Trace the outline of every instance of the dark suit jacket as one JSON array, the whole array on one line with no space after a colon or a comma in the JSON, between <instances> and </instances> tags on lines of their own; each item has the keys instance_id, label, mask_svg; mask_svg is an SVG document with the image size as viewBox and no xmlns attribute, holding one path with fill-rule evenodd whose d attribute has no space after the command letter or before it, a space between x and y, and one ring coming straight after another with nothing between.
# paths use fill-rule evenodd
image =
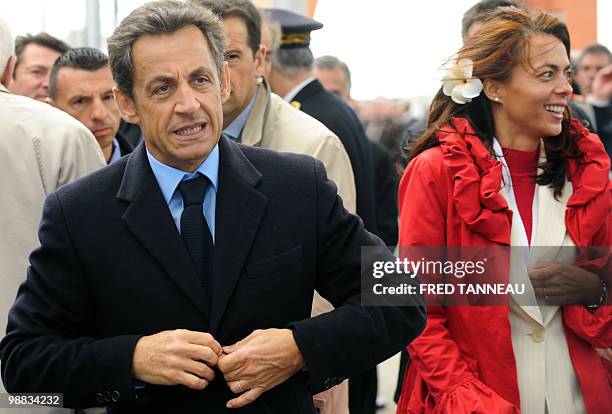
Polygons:
<instances>
[{"instance_id":1,"label":"dark suit jacket","mask_svg":"<svg viewBox=\"0 0 612 414\"><path fill-rule=\"evenodd\" d=\"M10 314L6 337L1 344L3 381L10 392L63 392L66 407L113 406L113 413L148 413L156 410L186 413L226 413L225 403L233 396L220 375L200 393L183 387L146 386L144 397L135 395L131 370L133 349L140 336L178 328L210 332L223 345L231 344L259 328L291 328L307 368L236 413L314 413L311 393L326 389L396 353L419 334L424 325L424 308L367 308L360 306L360 246L377 246L372 258L394 259L384 248L381 241L364 230L360 220L345 211L333 183L326 178L323 164L309 157L242 146L221 137L219 177L216 212L215 283L211 308L205 308L204 292L152 172L142 143L131 155L52 194L47 198L39 231L41 245L30 257L31 267ZM331 313L309 319L314 288L338 308Z\"/></svg>"},{"instance_id":2,"label":"dark suit jacket","mask_svg":"<svg viewBox=\"0 0 612 414\"><path fill-rule=\"evenodd\" d=\"M133 124L127 122L122 119L120 123L120 126L118 131L129 145L134 148L141 142L142 138L142 133L139 125Z\"/></svg>"},{"instance_id":3,"label":"dark suit jacket","mask_svg":"<svg viewBox=\"0 0 612 414\"><path fill-rule=\"evenodd\" d=\"M597 126L598 134L603 143L607 153L612 160L612 103L607 106L603 107L592 106L594 110Z\"/></svg>"},{"instance_id":4,"label":"dark suit jacket","mask_svg":"<svg viewBox=\"0 0 612 414\"><path fill-rule=\"evenodd\" d=\"M376 211L378 235L385 243L389 247L395 248L398 242L399 223L398 222L398 196L399 176L392 163L388 153L382 145L370 140L374 168L376 185L375 189L376 203Z\"/></svg>"},{"instance_id":5,"label":"dark suit jacket","mask_svg":"<svg viewBox=\"0 0 612 414\"><path fill-rule=\"evenodd\" d=\"M115 138L116 138L118 142L121 155L122 156L129 154L134 150L136 145L132 145L120 131L117 131Z\"/></svg>"},{"instance_id":6,"label":"dark suit jacket","mask_svg":"<svg viewBox=\"0 0 612 414\"><path fill-rule=\"evenodd\" d=\"M378 235L376 215L374 169L369 141L358 118L352 109L336 95L325 90L317 79L307 84L292 100L300 103L300 109L318 120L338 136L348 154L354 174L357 199L357 213L362 219L367 230Z\"/></svg>"}]
</instances>

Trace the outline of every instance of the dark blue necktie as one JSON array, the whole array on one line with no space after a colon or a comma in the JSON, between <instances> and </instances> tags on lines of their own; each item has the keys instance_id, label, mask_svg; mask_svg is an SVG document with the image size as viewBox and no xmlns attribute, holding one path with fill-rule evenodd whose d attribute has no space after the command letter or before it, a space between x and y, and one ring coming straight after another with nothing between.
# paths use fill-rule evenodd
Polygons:
<instances>
[{"instance_id":1,"label":"dark blue necktie","mask_svg":"<svg viewBox=\"0 0 612 414\"><path fill-rule=\"evenodd\" d=\"M185 244L197 272L207 293L212 295L212 279L214 252L214 246L212 237L210 231L203 213L203 203L204 195L210 183L208 177L199 174L196 178L184 181L179 184L178 188L183 200L184 207L181 217L181 236Z\"/></svg>"}]
</instances>

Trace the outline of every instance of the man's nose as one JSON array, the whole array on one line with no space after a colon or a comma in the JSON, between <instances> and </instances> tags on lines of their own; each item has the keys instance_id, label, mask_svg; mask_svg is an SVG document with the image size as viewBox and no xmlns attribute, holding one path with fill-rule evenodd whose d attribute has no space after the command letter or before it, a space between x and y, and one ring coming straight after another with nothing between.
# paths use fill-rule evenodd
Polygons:
<instances>
[{"instance_id":1,"label":"man's nose","mask_svg":"<svg viewBox=\"0 0 612 414\"><path fill-rule=\"evenodd\" d=\"M94 98L92 104L92 118L95 120L105 120L107 117L107 111L101 99L97 98Z\"/></svg>"},{"instance_id":2,"label":"man's nose","mask_svg":"<svg viewBox=\"0 0 612 414\"><path fill-rule=\"evenodd\" d=\"M193 90L189 85L180 85L177 91L177 98L175 107L175 111L179 113L186 114L191 114L196 111L200 106L199 102L196 98L195 92Z\"/></svg>"}]
</instances>

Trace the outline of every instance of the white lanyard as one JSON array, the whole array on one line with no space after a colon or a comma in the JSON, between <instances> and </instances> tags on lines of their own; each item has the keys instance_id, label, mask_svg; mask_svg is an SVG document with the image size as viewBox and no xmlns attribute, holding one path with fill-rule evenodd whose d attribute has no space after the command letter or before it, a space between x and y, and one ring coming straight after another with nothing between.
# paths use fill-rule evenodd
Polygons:
<instances>
[{"instance_id":1,"label":"white lanyard","mask_svg":"<svg viewBox=\"0 0 612 414\"><path fill-rule=\"evenodd\" d=\"M508 204L513 213L513 221L518 222L516 227L521 246L526 246L530 247L529 239L527 237L526 232L517 204L515 195L513 189L510 172L501 147L497 139L493 137L493 149L497 158L501 161L503 167L502 171L504 184L508 195ZM536 184L535 192L533 197L532 210L531 244L535 243L536 232L538 213L538 185Z\"/></svg>"}]
</instances>

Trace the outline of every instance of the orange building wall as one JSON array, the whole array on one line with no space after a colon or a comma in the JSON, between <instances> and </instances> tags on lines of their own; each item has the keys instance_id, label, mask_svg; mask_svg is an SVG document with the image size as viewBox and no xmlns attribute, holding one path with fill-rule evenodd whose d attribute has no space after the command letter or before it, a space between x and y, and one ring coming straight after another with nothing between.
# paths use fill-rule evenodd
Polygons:
<instances>
[{"instance_id":1,"label":"orange building wall","mask_svg":"<svg viewBox=\"0 0 612 414\"><path fill-rule=\"evenodd\" d=\"M314 13L317 5L317 0L308 0L307 2L307 6L308 14L310 17L314 17Z\"/></svg>"},{"instance_id":2,"label":"orange building wall","mask_svg":"<svg viewBox=\"0 0 612 414\"><path fill-rule=\"evenodd\" d=\"M597 38L597 0L524 0L524 3L528 5L530 9L543 10L550 12L559 18L567 24L570 32L572 50L579 50L592 43L596 42Z\"/></svg>"}]
</instances>

